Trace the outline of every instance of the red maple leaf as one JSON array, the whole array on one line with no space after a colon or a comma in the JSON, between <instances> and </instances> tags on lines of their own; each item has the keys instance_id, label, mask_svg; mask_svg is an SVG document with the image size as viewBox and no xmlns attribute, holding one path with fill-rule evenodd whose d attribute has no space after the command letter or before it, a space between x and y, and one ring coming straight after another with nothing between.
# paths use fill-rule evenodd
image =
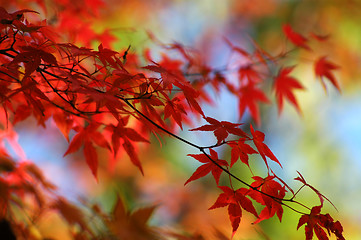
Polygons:
<instances>
[{"instance_id":1,"label":"red maple leaf","mask_svg":"<svg viewBox=\"0 0 361 240\"><path fill-rule=\"evenodd\" d=\"M305 43L309 40L300 34L294 31L290 25L288 24L284 24L283 27L283 31L287 38L288 39L295 45L302 48L309 50L311 50L309 46Z\"/></svg>"},{"instance_id":2,"label":"red maple leaf","mask_svg":"<svg viewBox=\"0 0 361 240\"><path fill-rule=\"evenodd\" d=\"M31 10L25 9L17 11L12 13L8 13L3 7L0 7L0 30L4 30L2 29L9 25L13 25L21 29L22 28L20 27L25 25L21 22L24 20L24 13L34 13L39 14L38 12Z\"/></svg>"},{"instance_id":3,"label":"red maple leaf","mask_svg":"<svg viewBox=\"0 0 361 240\"><path fill-rule=\"evenodd\" d=\"M117 65L120 63L122 65L121 63L116 61L115 59L115 55L119 53L117 52L103 47L103 43L98 46L98 51L94 51L94 52L102 63L105 66L109 65L116 69L117 69L122 66Z\"/></svg>"},{"instance_id":4,"label":"red maple leaf","mask_svg":"<svg viewBox=\"0 0 361 240\"><path fill-rule=\"evenodd\" d=\"M284 187L278 182L274 180L275 176L270 176L263 178L256 176L252 178L255 180L251 185L253 187L258 189L263 192L261 193L252 189L251 189L248 195L261 204L265 206L265 207L261 212L258 219L255 222L255 224L272 217L276 214L281 222L282 219L283 211L282 205L278 202L280 201L275 201L272 197L279 199L283 199L285 195L286 191L285 187Z\"/></svg>"},{"instance_id":5,"label":"red maple leaf","mask_svg":"<svg viewBox=\"0 0 361 240\"><path fill-rule=\"evenodd\" d=\"M320 214L322 206L316 206L311 209L311 213L302 215L299 221L297 228L298 230L302 225L306 224L305 229L306 240L312 240L313 235L314 231L319 240L327 240L329 239L326 233L323 228L327 230L329 236L331 232L337 237L338 240L344 240L343 233L343 228L339 221L334 222L333 218L328 214Z\"/></svg>"},{"instance_id":6,"label":"red maple leaf","mask_svg":"<svg viewBox=\"0 0 361 240\"><path fill-rule=\"evenodd\" d=\"M181 87L181 88L183 91L184 96L187 101L188 105L193 109L204 117L205 116L197 100L200 94L200 91L195 90L193 87L187 84Z\"/></svg>"},{"instance_id":7,"label":"red maple leaf","mask_svg":"<svg viewBox=\"0 0 361 240\"><path fill-rule=\"evenodd\" d=\"M157 97L151 94L149 98L140 98L139 100L142 106L142 110L144 115L146 115L150 118L152 119L156 119L162 126L165 126L165 124L156 108L154 107L162 106L165 104Z\"/></svg>"},{"instance_id":8,"label":"red maple leaf","mask_svg":"<svg viewBox=\"0 0 361 240\"><path fill-rule=\"evenodd\" d=\"M178 87L181 88L183 84L187 84L183 76L179 70L175 69L174 70L174 65L170 65L169 63L165 66L161 66L160 64L154 63L154 65L149 65L142 67L145 69L155 72L159 73L163 82L163 88L171 90L173 87L173 85ZM171 69L167 69L166 67L171 67Z\"/></svg>"},{"instance_id":9,"label":"red maple leaf","mask_svg":"<svg viewBox=\"0 0 361 240\"><path fill-rule=\"evenodd\" d=\"M282 111L283 107L283 100L286 99L292 104L294 105L298 112L300 112L300 109L296 99L293 92L294 89L304 89L304 87L294 78L290 76L289 75L294 68L295 67L285 67L287 68L282 68L280 69L277 77L275 78L274 87L275 92L276 96L279 113Z\"/></svg>"},{"instance_id":10,"label":"red maple leaf","mask_svg":"<svg viewBox=\"0 0 361 240\"><path fill-rule=\"evenodd\" d=\"M326 56L322 56L324 57L321 57L315 62L314 67L316 77L320 79L323 86L326 91L326 85L324 81L323 80L325 76L330 82L331 82L333 86L337 88L340 93L341 91L340 87L331 71L339 68L340 67L331 62L326 60Z\"/></svg>"},{"instance_id":11,"label":"red maple leaf","mask_svg":"<svg viewBox=\"0 0 361 240\"><path fill-rule=\"evenodd\" d=\"M195 172L192 175L186 182L184 185L185 185L190 182L198 179L205 176L209 173L211 172L217 184L218 185L221 173L224 171L218 166L215 163L219 164L221 166L228 166L228 162L227 161L218 159L218 155L216 151L210 149L210 156L205 154L196 154L198 155L192 154L188 154L188 156L190 156L194 158L200 162L204 164L197 168Z\"/></svg>"},{"instance_id":12,"label":"red maple leaf","mask_svg":"<svg viewBox=\"0 0 361 240\"><path fill-rule=\"evenodd\" d=\"M111 132L112 132L112 136L111 136L114 154L115 158L120 148L120 139L123 139L123 143L122 145L124 149L130 158L131 162L137 167L138 167L143 175L143 171L142 166L132 142L148 142L149 144L149 141L136 131L133 128L125 127L128 123L129 118L121 118L116 126L112 124L109 124L105 129Z\"/></svg>"},{"instance_id":13,"label":"red maple leaf","mask_svg":"<svg viewBox=\"0 0 361 240\"><path fill-rule=\"evenodd\" d=\"M247 189L241 188L237 190L233 190L226 186L218 186L223 192L218 197L216 201L209 209L209 210L217 208L224 207L228 206L228 213L232 226L232 237L238 229L241 219L242 215L242 211L241 206L245 210L251 213L258 218L258 215L255 209L251 200L246 197Z\"/></svg>"},{"instance_id":14,"label":"red maple leaf","mask_svg":"<svg viewBox=\"0 0 361 240\"><path fill-rule=\"evenodd\" d=\"M73 125L73 119L68 116L70 115L66 114L62 114L62 112L58 111L60 112L55 112L53 115L53 119L58 128L64 136L69 143L69 133Z\"/></svg>"},{"instance_id":15,"label":"red maple leaf","mask_svg":"<svg viewBox=\"0 0 361 240\"><path fill-rule=\"evenodd\" d=\"M239 142L229 142L228 144L231 148L232 146L231 155L231 162L230 166L232 167L238 160L239 159L249 167L249 161L248 163L249 158L248 155L250 154L254 154L259 153L255 150L249 145L245 143L245 139L243 138L241 138L237 141Z\"/></svg>"},{"instance_id":16,"label":"red maple leaf","mask_svg":"<svg viewBox=\"0 0 361 240\"><path fill-rule=\"evenodd\" d=\"M244 82L246 80L254 84L258 83L261 81L261 77L259 73L251 66L253 65L247 65L247 66L239 68L238 73L238 77L240 81L240 82Z\"/></svg>"},{"instance_id":17,"label":"red maple leaf","mask_svg":"<svg viewBox=\"0 0 361 240\"><path fill-rule=\"evenodd\" d=\"M123 147L124 149L127 153L130 158L131 162L136 166L137 166L143 175L144 175L143 169L140 161L137 154L135 149L133 145L128 139L124 138Z\"/></svg>"},{"instance_id":18,"label":"red maple leaf","mask_svg":"<svg viewBox=\"0 0 361 240\"><path fill-rule=\"evenodd\" d=\"M23 61L25 68L25 70L24 79L31 75L32 73L36 71L41 63L41 61L48 64L57 65L57 61L55 57L50 53L45 51L45 50L46 49L41 46L35 46L35 44L33 48L33 46L23 46L21 47L22 51L14 58L11 64L15 64L16 65Z\"/></svg>"},{"instance_id":19,"label":"red maple leaf","mask_svg":"<svg viewBox=\"0 0 361 240\"><path fill-rule=\"evenodd\" d=\"M213 132L217 139L217 144L219 144L227 138L229 134L232 134L245 137L248 137L246 133L242 130L239 128L240 124L231 123L227 121L219 121L213 118L209 117L205 117L204 119L211 124L204 125L200 127L192 129L189 130L192 131L213 131Z\"/></svg>"},{"instance_id":20,"label":"red maple leaf","mask_svg":"<svg viewBox=\"0 0 361 240\"><path fill-rule=\"evenodd\" d=\"M166 119L170 117L170 115L182 130L183 130L182 125L182 114L187 115L187 113L183 105L178 97L174 97L171 101L168 96L165 97L168 98L164 110L164 119Z\"/></svg>"},{"instance_id":21,"label":"red maple leaf","mask_svg":"<svg viewBox=\"0 0 361 240\"><path fill-rule=\"evenodd\" d=\"M177 59L173 59L169 58L166 54L162 53L162 55L161 53L162 59L158 64L169 71L174 71L179 73L181 72L181 68L184 63L181 61Z\"/></svg>"},{"instance_id":22,"label":"red maple leaf","mask_svg":"<svg viewBox=\"0 0 361 240\"><path fill-rule=\"evenodd\" d=\"M274 155L267 145L264 143L265 135L265 134L259 131L256 131L254 130L252 125L250 125L251 133L253 137L253 141L259 153L263 159L268 169L268 164L266 158L266 156L272 160L273 161L277 163L282 167L281 163L278 160Z\"/></svg>"},{"instance_id":23,"label":"red maple leaf","mask_svg":"<svg viewBox=\"0 0 361 240\"><path fill-rule=\"evenodd\" d=\"M98 161L96 149L94 147L94 143L99 146L110 150L111 148L109 144L105 138L100 132L96 131L99 126L99 124L92 123L85 128L78 127L78 134L75 135L70 143L68 148L64 155L65 156L71 153L78 151L83 144L84 146L83 151L85 156L86 162L95 178L97 179L97 175Z\"/></svg>"},{"instance_id":24,"label":"red maple leaf","mask_svg":"<svg viewBox=\"0 0 361 240\"><path fill-rule=\"evenodd\" d=\"M269 100L263 92L259 89L255 87L255 85L250 83L245 86L241 87L239 91L239 111L240 117L242 117L246 109L247 108L248 108L252 117L255 121L258 126L260 124L260 120L259 107L257 102L262 102L267 103L271 102Z\"/></svg>"}]
</instances>

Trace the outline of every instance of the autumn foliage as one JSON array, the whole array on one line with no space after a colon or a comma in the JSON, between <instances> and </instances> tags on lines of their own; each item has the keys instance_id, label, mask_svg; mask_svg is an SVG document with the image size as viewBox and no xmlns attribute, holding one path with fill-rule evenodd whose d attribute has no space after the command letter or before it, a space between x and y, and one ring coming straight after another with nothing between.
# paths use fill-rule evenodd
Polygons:
<instances>
[{"instance_id":1,"label":"autumn foliage","mask_svg":"<svg viewBox=\"0 0 361 240\"><path fill-rule=\"evenodd\" d=\"M6 141L21 154L21 149L16 140L17 134L13 127L26 119L34 118L40 127L45 127L48 120L53 121L68 141L68 147L63 156L81 153L93 176L99 181L98 171L100 159L100 151L108 153L106 161L112 166L117 162L120 153L126 154L132 163L141 173L145 173L138 150L142 144L156 144L150 139L169 137L193 148L197 153L189 153L187 161L197 161L201 164L185 182L186 187L207 175L212 175L214 187L219 189L219 196L208 209L226 208L231 227L230 238L236 233L244 215L250 213L254 218L254 224L275 217L282 221L283 211L295 211L301 215L295 230L304 226L306 239L312 239L314 233L318 239L324 240L333 235L338 239L344 239L341 223L322 211L326 197L300 175L294 179L301 184L298 189L293 189L275 173L271 166L284 168L288 164L277 158L268 146L265 134L257 129L261 123L260 106L268 105L275 101L280 114L287 102L301 113L295 92L305 90L300 80L293 76L293 71L297 66L280 65L279 60L285 58L292 51L312 51L312 45L326 40L317 36L310 38L300 29L293 29L290 24L281 25L289 48L274 56L254 43L253 49L244 49L227 39L225 41L232 53L246 61L223 69L217 69L207 64L200 54L178 43L168 44L161 43L152 36L148 37L165 50L158 60L147 50L143 53L130 52L131 46L120 51L112 50L110 46L116 39L110 32L96 33L85 27L77 30L72 21L84 26L90 11L99 7L99 1L84 1L85 8L75 16L76 9L66 7L68 1L59 1L52 6L61 10L56 23L40 19L36 11L20 8L14 11L0 7L0 59L1 141ZM37 239L32 225L15 216L18 210L27 208L25 198L33 198L34 215L39 218L48 210L56 211L69 225L74 239L165 239L170 236L179 239L197 239L149 227L147 223L155 207L144 208L133 212L128 211L119 197L111 212L107 213L97 205L89 207L94 217L99 218L104 230L102 234L89 224L81 209L56 193L50 178L46 180L40 169L28 159L14 160L10 155L8 148L2 143L0 159L0 218L9 221L19 239ZM218 94L224 88L238 98L239 120L248 113L254 122L228 122L217 116L208 116L203 107L211 101L210 87ZM319 79L324 87L330 84L342 91L333 72L339 67L325 56L315 56L314 65L315 79ZM214 137L214 144L207 146L199 145L182 137L179 133L186 127L194 134L201 132L211 132L209 137ZM296 198L307 188L312 190L319 199L319 205L307 206ZM253 175L249 155L257 155L266 172L263 176ZM253 177L247 180L236 172L240 166L250 170ZM225 149L231 152L230 159L223 159L218 149ZM100 42L95 50L91 48L89 37ZM194 126L196 119L204 119L205 125ZM237 82L230 79L229 72L236 72ZM219 179L228 175L228 185ZM47 7L40 1L36 1L44 11ZM169 52L177 53L179 58L171 57ZM265 89L271 85L271 94ZM240 188L236 187L236 182L242 184Z\"/></svg>"}]
</instances>

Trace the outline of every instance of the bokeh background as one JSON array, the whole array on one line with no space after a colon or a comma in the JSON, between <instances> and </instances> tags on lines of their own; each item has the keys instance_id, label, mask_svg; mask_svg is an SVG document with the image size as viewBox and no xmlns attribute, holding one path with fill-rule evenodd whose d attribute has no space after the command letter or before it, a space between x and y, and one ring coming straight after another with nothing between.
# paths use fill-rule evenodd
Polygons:
<instances>
[{"instance_id":1,"label":"bokeh background","mask_svg":"<svg viewBox=\"0 0 361 240\"><path fill-rule=\"evenodd\" d=\"M298 184L292 182L298 171L314 186L330 199L339 211L327 203L325 209L343 223L346 239L361 239L361 58L361 2L357 0L305 0L301 1L287 0L229 0L225 1L209 0L130 0L105 0L99 11L99 17L89 22L88 27L100 32L107 28L119 39L111 46L118 51L131 45L131 52L140 53L147 47L152 47L155 53L159 49L149 38L147 33L151 32L161 41L167 43L178 42L204 52L211 66L222 66L229 56L230 52L222 38L227 37L237 46L250 47L250 37L266 50L275 54L288 45L282 31L282 24L289 23L300 33L315 32L322 35L329 35L328 43L316 45L314 52L298 51L292 53L292 60L283 62L287 66L299 64L293 74L307 89L296 94L303 113L299 114L287 104L280 116L275 105L261 108L262 124L259 128L266 134L266 142L285 168L274 170L296 189ZM225 208L207 211L219 194L210 177L183 187L183 183L192 173L197 165L187 154L195 151L165 137L161 145L155 140L151 146L142 146L140 155L145 171L144 178L124 155L110 172L105 161L101 167L97 184L81 157L75 154L65 159L61 157L68 147L65 139L49 120L47 130L39 128L30 120L18 125L19 141L29 159L34 160L49 178L60 187L61 194L78 203L82 199L99 203L106 211L111 209L117 195L121 195L130 209L154 204L158 205L150 223L171 230L201 234L209 240L217 230L230 237L231 228ZM285 209L282 224L275 218L256 225L250 224L256 219L245 213L235 239L304 239L303 227L296 232L299 215ZM342 94L329 85L326 92L315 78L312 64L315 56L326 55L341 67L335 75L342 88ZM237 99L223 91L216 99L216 105L203 107L206 115L222 120L234 122L240 121L237 110ZM202 144L213 143L212 135L204 135L185 131L182 136ZM300 200L310 204L317 200L317 196L305 190ZM241 121L250 121L247 113ZM230 155L226 152L222 152L223 158ZM48 221L61 221L50 217ZM94 42L94 48L100 43Z\"/></svg>"}]
</instances>

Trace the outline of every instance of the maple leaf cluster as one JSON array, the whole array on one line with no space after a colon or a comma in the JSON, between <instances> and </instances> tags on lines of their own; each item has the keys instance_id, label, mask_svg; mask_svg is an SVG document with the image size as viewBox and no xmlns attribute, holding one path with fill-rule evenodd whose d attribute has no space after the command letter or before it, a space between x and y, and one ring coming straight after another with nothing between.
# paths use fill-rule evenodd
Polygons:
<instances>
[{"instance_id":1,"label":"maple leaf cluster","mask_svg":"<svg viewBox=\"0 0 361 240\"><path fill-rule=\"evenodd\" d=\"M284 53L273 56L256 45L253 52L246 51L226 40L233 53L240 55L247 60L247 64L241 63L237 66L238 84L233 84L228 78L226 69L213 69L197 54L178 43L168 45L159 44L168 51L176 51L181 59L172 59L164 54L158 63L145 53L147 63L143 65L139 56L128 52L130 48L120 52L109 49L109 42L99 44L97 49L90 48L87 42L83 48L71 42L60 43L62 38L55 33L61 28L70 29L69 15L73 11L64 12L57 27L42 21L31 23L24 16L37 13L31 10L21 10L11 13L0 6L0 95L3 114L1 124L8 129L31 117L44 127L47 120L52 119L69 143L64 156L81 151L92 174L98 179L99 151L104 150L108 153L110 162L118 159L120 152L127 154L130 160L143 175L144 171L137 150L141 143L148 143L151 135L158 137L169 136L197 150L201 153L188 155L201 163L185 184L200 179L211 173L218 187L222 192L210 209L227 207L233 236L239 227L244 209L256 217L255 223L277 216L281 222L284 206L302 214L297 229L305 223L306 239L311 239L314 231L319 239L328 239L322 227L342 240L342 226L327 214L320 214L325 197L316 189L306 182L302 175L295 179L303 184L298 191L293 191L270 167L269 160L283 166L265 142L265 134L249 124L249 130L241 129L244 124L218 120L208 116L203 111L202 106L211 100L205 88L211 85L218 93L223 86L238 98L240 120L247 111L258 126L261 121L258 103L271 103L264 88L266 81L260 72L266 69L273 80L273 86L279 111L282 111L285 100L289 101L297 111L301 111L293 91L304 88L298 80L290 75L295 67L279 66L278 74L274 77L267 63L277 64ZM37 198L39 207L44 203L36 189L30 187L35 180L47 191L53 188L33 165L26 163L15 164L2 146L0 168L1 200L2 208L0 218L6 218L11 214L10 201L14 195L21 197L25 194L32 194ZM141 231L151 239L151 234L145 225L154 209L150 208L128 214L119 199L111 216L106 222L107 227L117 236L127 236L132 232ZM213 132L216 139L213 146L200 146L176 134L183 129L183 124L191 125L193 117L204 119L208 124L190 130ZM77 225L89 236L95 236L77 208L58 196L49 206L58 211L70 225ZM242 166L238 161L245 164L252 172L249 160L250 154L257 155L264 161L267 177L253 176L250 183L236 175L236 168ZM323 86L325 77L340 91L339 86L332 72L337 66L322 56L314 64L316 78L321 78ZM322 205L311 208L294 199L305 186L312 189L320 199ZM300 49L311 50L307 38L296 32L288 24L283 29L287 39ZM221 146L229 147L231 157L230 161L219 158ZM235 189L231 181L237 181L246 187ZM82 34L77 35L72 31L68 33L75 42L76 36L84 36L86 27ZM229 175L229 186L222 180L222 175ZM255 210L255 202L263 208L259 213ZM127 226L125 230L115 228L119 224ZM297 210L289 205L291 204L304 210ZM96 39L105 37L93 34ZM288 191L292 196L286 197Z\"/></svg>"}]
</instances>

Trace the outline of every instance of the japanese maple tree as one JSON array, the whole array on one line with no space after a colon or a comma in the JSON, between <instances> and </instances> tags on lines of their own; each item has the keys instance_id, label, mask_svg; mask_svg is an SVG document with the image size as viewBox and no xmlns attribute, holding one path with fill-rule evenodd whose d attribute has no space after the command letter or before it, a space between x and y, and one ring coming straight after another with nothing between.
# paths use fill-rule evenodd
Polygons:
<instances>
[{"instance_id":1,"label":"japanese maple tree","mask_svg":"<svg viewBox=\"0 0 361 240\"><path fill-rule=\"evenodd\" d=\"M107 30L97 34L88 27L86 19L96 16L102 1L86 0L76 4L65 0L52 3L52 7L60 10L56 24L39 18L37 11L22 7L20 2L17 10L0 8L0 57L1 139L2 143L6 140L21 154L21 147L17 144L14 126L29 118L34 118L40 126L45 127L48 120L53 121L68 141L68 147L64 156L80 152L96 181L103 181L98 175L100 150L108 152L108 162L115 162L121 153L127 154L131 162L143 174L145 170L138 152L139 143L153 144L150 137L169 137L193 148L197 153L188 153L187 161L195 160L201 163L184 185L197 184L197 180L209 175L214 178L213 185L220 193L214 204L205 208L213 209L226 207L232 229L230 238L236 233L244 215L250 213L254 218L254 224L276 216L281 222L284 211L293 211L301 215L295 230L305 225L305 239L312 239L314 232L318 239L324 240L333 235L338 239L344 239L342 225L327 213L321 213L327 198L300 175L294 179L302 185L297 189L293 189L274 172L271 161L281 168L287 167L287 163L276 157L268 146L265 134L257 129L261 123L260 106L271 103L274 98L280 114L286 101L297 110L301 112L295 95L296 91L305 89L301 83L291 72L298 66L283 65L280 60L288 56L289 51L312 51L312 41L319 41L319 38L307 38L287 24L281 27L291 47L274 56L254 43L254 49L244 49L226 39L226 43L233 54L242 56L247 62L240 62L218 69L211 66L198 54L179 43L167 44L156 42L164 51L159 60L154 60L146 49L144 56L129 52L131 46L119 51L112 50L110 44L117 39ZM30 226L14 216L18 208L25 210L27 197L34 198L33 206L36 210L30 214L31 220L41 216L46 208L56 211L69 223L74 239L160 239L172 236L178 239L194 239L153 229L146 224L156 207L146 208L130 213L119 197L111 213L106 213L97 205L91 206L92 216L100 219L108 235L101 234L89 224L81 209L55 193L56 186L46 179L40 169L28 159L14 160L3 143L0 149L0 219L6 219L13 227L17 236L24 239L35 238ZM248 112L255 123L247 122L231 122L208 115L203 106L211 101L209 86L218 94L222 87L238 98L239 120ZM316 56L314 62L315 77L321 80L323 87L328 80L339 92L340 87L334 73L339 67L325 56ZM204 119L208 124L190 128L191 133L210 132L210 137L214 137L214 144L206 146L197 144L179 135L185 126L194 126L194 119ZM309 206L296 199L305 187L311 189L320 200L317 206ZM257 156L266 172L264 176L254 175L249 162L249 155ZM246 167L253 175L249 180L238 174L237 168ZM231 159L223 159L217 151L222 148L231 151ZM34 1L46 13L47 7L43 1ZM90 39L101 42L95 50L91 46ZM230 78L229 72L237 72L237 83ZM178 52L179 58L174 58L166 53ZM219 179L223 176L228 176L227 184ZM272 95L267 90L267 86L272 85Z\"/></svg>"}]
</instances>

